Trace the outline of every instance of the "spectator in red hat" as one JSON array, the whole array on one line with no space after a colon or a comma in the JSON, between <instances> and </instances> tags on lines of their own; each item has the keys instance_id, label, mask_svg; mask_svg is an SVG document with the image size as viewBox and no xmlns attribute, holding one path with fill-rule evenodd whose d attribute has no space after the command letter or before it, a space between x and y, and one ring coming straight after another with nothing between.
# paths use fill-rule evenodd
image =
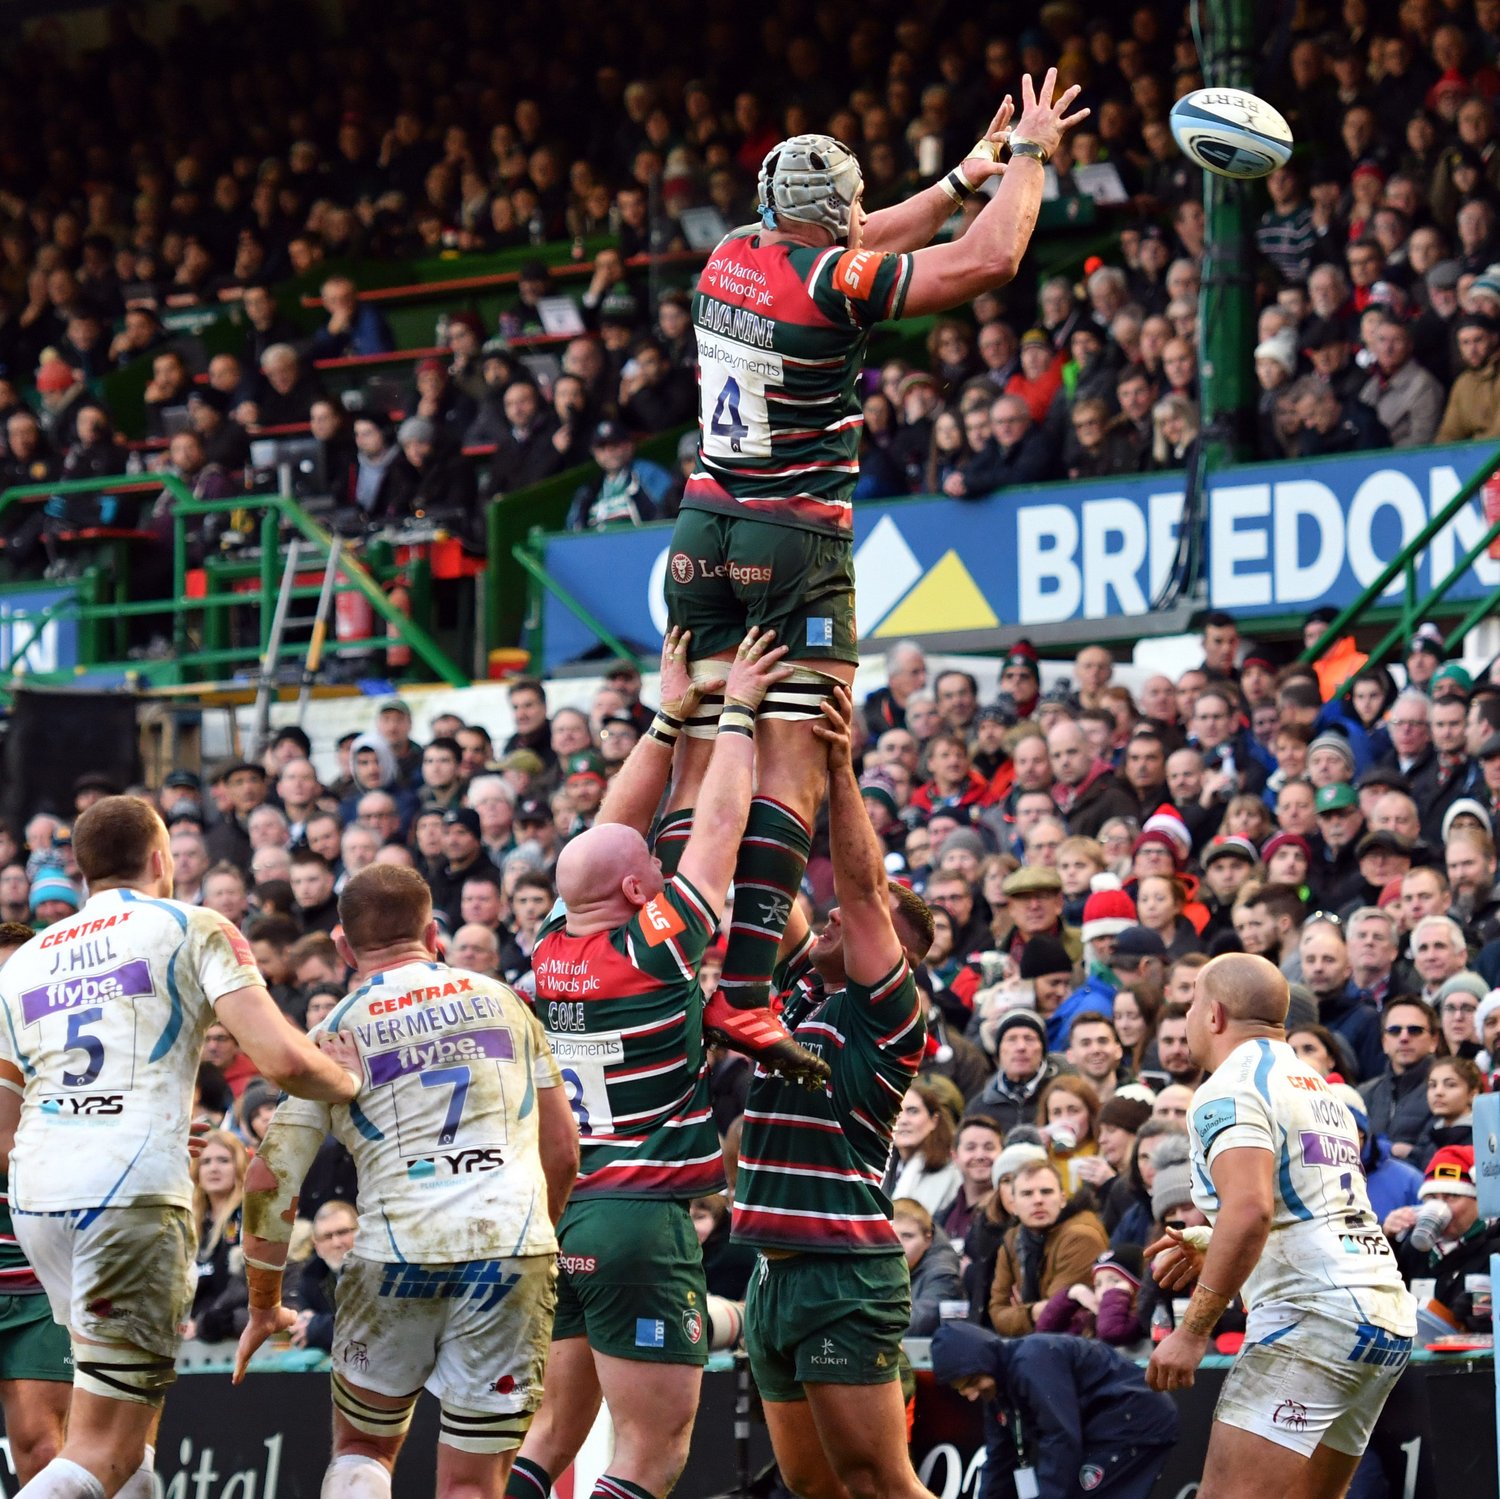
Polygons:
<instances>
[{"instance_id":1,"label":"spectator in red hat","mask_svg":"<svg viewBox=\"0 0 1500 1499\"><path fill-rule=\"evenodd\" d=\"M416 365L414 391L407 399L406 410L434 424L441 443L455 448L461 446L464 435L474 423L478 410L476 402L453 381L448 363L439 356L427 356Z\"/></svg>"},{"instance_id":2,"label":"spectator in red hat","mask_svg":"<svg viewBox=\"0 0 1500 1499\"><path fill-rule=\"evenodd\" d=\"M1388 1215L1382 1227L1394 1245L1398 1266L1420 1305L1459 1331L1488 1332L1491 1327L1490 1255L1500 1250L1500 1222L1479 1217L1474 1174L1475 1156L1473 1146L1448 1146L1435 1153L1427 1166L1420 1192L1423 1208L1400 1207ZM1428 1238L1416 1230L1418 1216L1431 1202L1447 1213L1436 1212L1435 1236Z\"/></svg>"}]
</instances>

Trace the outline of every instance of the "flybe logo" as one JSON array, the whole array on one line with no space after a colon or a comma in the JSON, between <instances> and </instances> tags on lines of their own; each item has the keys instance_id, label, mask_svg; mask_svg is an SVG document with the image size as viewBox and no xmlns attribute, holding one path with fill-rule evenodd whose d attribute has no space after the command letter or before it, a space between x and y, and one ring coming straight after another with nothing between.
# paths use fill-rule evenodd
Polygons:
<instances>
[{"instance_id":1,"label":"flybe logo","mask_svg":"<svg viewBox=\"0 0 1500 1499\"><path fill-rule=\"evenodd\" d=\"M50 1015L83 1006L150 996L153 991L149 962L137 958L106 972L71 977L23 992L19 997L23 1024L30 1025Z\"/></svg>"},{"instance_id":2,"label":"flybe logo","mask_svg":"<svg viewBox=\"0 0 1500 1499\"><path fill-rule=\"evenodd\" d=\"M514 1061L517 1054L513 1034L507 1027L476 1030L454 1036L409 1043L393 1049L372 1054L367 1059L371 1088L405 1076L438 1067L463 1065L485 1061Z\"/></svg>"}]
</instances>

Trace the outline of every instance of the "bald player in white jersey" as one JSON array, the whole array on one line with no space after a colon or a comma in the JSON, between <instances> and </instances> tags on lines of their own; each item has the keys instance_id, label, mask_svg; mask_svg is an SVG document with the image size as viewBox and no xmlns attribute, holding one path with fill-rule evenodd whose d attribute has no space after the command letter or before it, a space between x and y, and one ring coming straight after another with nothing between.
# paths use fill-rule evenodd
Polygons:
<instances>
[{"instance_id":1,"label":"bald player in white jersey","mask_svg":"<svg viewBox=\"0 0 1500 1499\"><path fill-rule=\"evenodd\" d=\"M174 866L166 826L147 801L108 796L88 808L73 827L73 847L91 896L78 913L48 928L10 957L0 977L0 1085L22 1093L20 1121L11 1157L10 1194L17 1238L51 1302L54 1320L71 1330L75 1370L67 1437L61 1453L20 1491L31 1499L147 1499L153 1492L151 1445L193 1295L196 1239L188 1154L191 1101L205 1030L216 1021L227 1027L264 1075L291 1093L338 1103L354 1096L354 1080L285 1019L267 992L246 939L221 914L171 900Z\"/></svg>"},{"instance_id":2,"label":"bald player in white jersey","mask_svg":"<svg viewBox=\"0 0 1500 1499\"><path fill-rule=\"evenodd\" d=\"M1247 1312L1246 1340L1224 1384L1216 1410L1199 1499L1261 1499L1267 1495L1338 1499L1346 1490L1382 1408L1408 1360L1416 1328L1415 1308L1366 1193L1355 1120L1318 1073L1302 1063L1284 1039L1289 988L1278 968L1259 956L1229 953L1201 969L1187 1020L1192 1058L1212 1073L1195 1093L1189 1120L1194 1202L1213 1225L1204 1247L1200 1230L1172 1231L1147 1249L1157 1282L1171 1290L1196 1282L1187 1313L1151 1357L1147 1382L1160 1391L1190 1387L1215 1325L1233 1296L1242 1293Z\"/></svg>"},{"instance_id":3,"label":"bald player in white jersey","mask_svg":"<svg viewBox=\"0 0 1500 1499\"><path fill-rule=\"evenodd\" d=\"M557 1222L576 1178L579 1150L574 1118L542 1026L504 982L437 962L437 931L428 884L411 868L373 864L351 878L339 898L340 954L356 971L357 987L319 1027L339 1037L330 1047L360 1077L359 1095L341 1108L288 1099L279 1106L245 1182L245 1247L250 1313L237 1355L236 1384L259 1344L296 1320L281 1303L282 1279L301 1182L330 1129L353 1154L359 1182L357 1239L340 1275L333 1341L334 1452L322 1488L323 1499L390 1499L391 1475L423 1387L441 1401L436 1477L437 1495L498 1495L541 1396L556 1302Z\"/></svg>"}]
</instances>

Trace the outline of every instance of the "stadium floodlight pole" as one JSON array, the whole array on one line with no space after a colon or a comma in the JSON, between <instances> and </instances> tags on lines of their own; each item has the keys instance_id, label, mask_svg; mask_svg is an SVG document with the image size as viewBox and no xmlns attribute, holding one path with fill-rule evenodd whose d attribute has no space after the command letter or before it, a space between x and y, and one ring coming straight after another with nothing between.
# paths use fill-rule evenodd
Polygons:
<instances>
[{"instance_id":1,"label":"stadium floodlight pole","mask_svg":"<svg viewBox=\"0 0 1500 1499\"><path fill-rule=\"evenodd\" d=\"M1252 183L1205 172L1205 254L1199 308L1202 427L1210 472L1248 454L1250 421L1255 405L1255 388L1252 376L1255 321L1252 222ZM1253 90L1254 0L1192 0L1195 21L1201 4L1209 24L1200 44L1206 86Z\"/></svg>"}]
</instances>

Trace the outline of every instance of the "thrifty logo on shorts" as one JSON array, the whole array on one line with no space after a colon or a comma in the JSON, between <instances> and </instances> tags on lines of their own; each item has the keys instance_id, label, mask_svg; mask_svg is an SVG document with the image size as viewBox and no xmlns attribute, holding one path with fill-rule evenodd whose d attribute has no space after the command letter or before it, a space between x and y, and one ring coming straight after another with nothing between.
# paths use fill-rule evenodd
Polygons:
<instances>
[{"instance_id":1,"label":"thrifty logo on shorts","mask_svg":"<svg viewBox=\"0 0 1500 1499\"><path fill-rule=\"evenodd\" d=\"M1362 1323L1358 1326L1356 1343L1347 1360L1388 1367L1405 1365L1411 1354L1412 1339L1395 1335L1375 1325Z\"/></svg>"},{"instance_id":2,"label":"thrifty logo on shorts","mask_svg":"<svg viewBox=\"0 0 1500 1499\"><path fill-rule=\"evenodd\" d=\"M519 1273L504 1274L498 1261L474 1261L453 1265L427 1266L408 1263L386 1264L379 1295L403 1299L477 1300L480 1311L488 1311L499 1305L520 1280Z\"/></svg>"},{"instance_id":3,"label":"thrifty logo on shorts","mask_svg":"<svg viewBox=\"0 0 1500 1499\"><path fill-rule=\"evenodd\" d=\"M671 557L670 566L674 581L683 586L698 578L711 578L726 579L737 584L770 584L775 570L769 565L744 564L730 560L717 563L702 557L695 560L685 553L677 552Z\"/></svg>"}]
</instances>

